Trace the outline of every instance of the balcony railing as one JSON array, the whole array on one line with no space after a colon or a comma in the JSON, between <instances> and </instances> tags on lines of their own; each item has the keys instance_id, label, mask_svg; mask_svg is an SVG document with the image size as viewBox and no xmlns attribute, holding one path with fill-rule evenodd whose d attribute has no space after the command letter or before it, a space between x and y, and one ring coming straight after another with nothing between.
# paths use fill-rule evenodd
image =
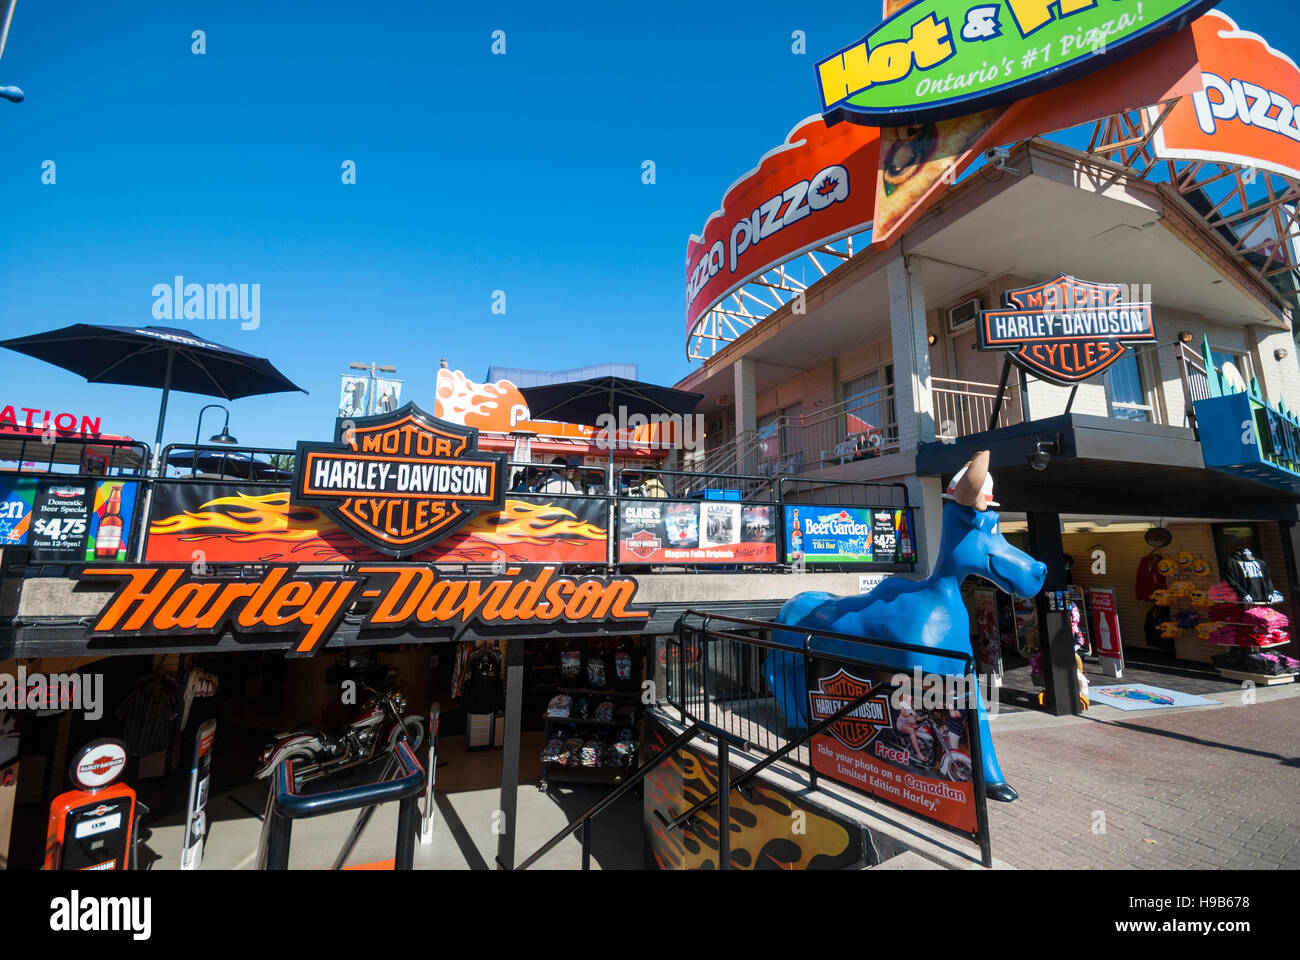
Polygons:
<instances>
[{"instance_id":1,"label":"balcony railing","mask_svg":"<svg viewBox=\"0 0 1300 960\"><path fill-rule=\"evenodd\" d=\"M941 378L931 378L931 389L936 432L941 439L954 439L984 432L990 430L999 385ZM993 429L1023 423L1023 409L1019 383L1011 379L1007 384Z\"/></svg>"}]
</instances>

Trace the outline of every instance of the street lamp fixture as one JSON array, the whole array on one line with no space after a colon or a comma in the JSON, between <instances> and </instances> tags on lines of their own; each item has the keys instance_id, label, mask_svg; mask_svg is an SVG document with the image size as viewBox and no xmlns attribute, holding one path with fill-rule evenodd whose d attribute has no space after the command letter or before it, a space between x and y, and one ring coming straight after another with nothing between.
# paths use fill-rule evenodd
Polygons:
<instances>
[{"instance_id":1,"label":"street lamp fixture","mask_svg":"<svg viewBox=\"0 0 1300 960\"><path fill-rule=\"evenodd\" d=\"M203 407L199 413L194 443L194 454L191 476L197 473L199 440L203 418L208 409L219 409L225 411L225 419L220 433L211 437L209 442L227 445L236 445L239 441L228 431L229 413L228 408L219 404L208 404Z\"/></svg>"}]
</instances>

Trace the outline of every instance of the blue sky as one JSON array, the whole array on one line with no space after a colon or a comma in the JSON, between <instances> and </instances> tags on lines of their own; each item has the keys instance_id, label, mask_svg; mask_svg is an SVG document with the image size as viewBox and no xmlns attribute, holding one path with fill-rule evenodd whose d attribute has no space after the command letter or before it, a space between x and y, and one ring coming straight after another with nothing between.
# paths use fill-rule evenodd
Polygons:
<instances>
[{"instance_id":1,"label":"blue sky","mask_svg":"<svg viewBox=\"0 0 1300 960\"><path fill-rule=\"evenodd\" d=\"M408 397L430 408L440 356L478 380L490 364L551 369L610 360L637 361L644 379L670 383L686 373L682 312L685 241L717 206L726 187L818 105L812 61L860 37L880 19L874 6L751 3L475 5L473 10L435 3L209 2L154 4L18 0L0 83L21 85L28 99L18 106L0 101L0 332L5 338L79 322L154 324L152 287L181 273L189 282L260 283L260 328L245 332L238 320L184 321L174 324L272 361L311 393L235 400L229 429L245 444L282 446L331 434L340 375L351 360L395 364ZM152 440L159 394L147 389L92 384L40 361L6 353L1 403L103 416L103 430ZM1226 0L1219 8L1290 54L1300 14L1291 3ZM176 393L169 408L167 440L192 441L197 411L212 399ZM807 55L792 54L792 31L806 32ZM505 30L506 54L492 55L492 32ZM340 183L345 160L356 162L357 184ZM495 290L506 292L506 316L491 313ZM195 29L206 31L206 54L191 53ZM42 163L55 162L57 183L41 184ZM642 184L645 160L655 163L656 183ZM205 436L220 425L210 412Z\"/></svg>"}]
</instances>

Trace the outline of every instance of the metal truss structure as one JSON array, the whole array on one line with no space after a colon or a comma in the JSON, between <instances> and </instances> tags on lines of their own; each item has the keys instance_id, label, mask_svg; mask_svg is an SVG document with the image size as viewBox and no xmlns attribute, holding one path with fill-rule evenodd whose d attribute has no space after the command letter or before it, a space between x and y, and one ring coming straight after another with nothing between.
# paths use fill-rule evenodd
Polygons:
<instances>
[{"instance_id":1,"label":"metal truss structure","mask_svg":"<svg viewBox=\"0 0 1300 960\"><path fill-rule=\"evenodd\" d=\"M1300 308L1300 264L1297 260L1297 249L1300 245L1300 183L1274 172L1221 161L1160 158L1155 153L1155 136L1179 100L1175 99L1145 109L1109 116L1093 123L1087 153L1115 164L1134 177L1165 186L1182 198L1200 219L1205 230L1222 238L1239 264L1264 279L1294 311Z\"/></svg>"},{"instance_id":2,"label":"metal truss structure","mask_svg":"<svg viewBox=\"0 0 1300 960\"><path fill-rule=\"evenodd\" d=\"M1171 159L1156 157L1154 137L1180 99L1175 98L1152 107L1109 116L1090 123L1091 135L1085 153L1120 167L1128 175L1163 185L1183 199L1200 220L1206 232L1220 236L1238 263L1267 282L1294 312L1300 312L1300 184L1280 174L1221 161ZM699 319L687 340L690 360L706 360L785 305L870 245L870 230L823 245L776 265L735 290Z\"/></svg>"},{"instance_id":3,"label":"metal truss structure","mask_svg":"<svg viewBox=\"0 0 1300 960\"><path fill-rule=\"evenodd\" d=\"M870 245L870 230L829 242L779 263L736 289L698 320L688 339L688 356L690 360L705 360L766 318L800 296L814 283L827 275Z\"/></svg>"}]
</instances>

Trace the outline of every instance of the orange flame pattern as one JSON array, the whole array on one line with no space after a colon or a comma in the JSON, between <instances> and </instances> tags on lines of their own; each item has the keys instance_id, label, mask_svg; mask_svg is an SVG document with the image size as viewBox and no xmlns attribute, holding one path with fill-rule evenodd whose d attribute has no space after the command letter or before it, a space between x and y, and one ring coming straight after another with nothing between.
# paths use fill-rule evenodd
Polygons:
<instances>
[{"instance_id":1,"label":"orange flame pattern","mask_svg":"<svg viewBox=\"0 0 1300 960\"><path fill-rule=\"evenodd\" d=\"M863 856L855 832L826 812L753 780L750 800L737 792L732 794L730 831L731 867L735 869L838 869L849 865ZM718 761L689 744L644 780L645 823L650 833L650 848L659 869L718 869L719 837L716 805L698 812L693 828L667 831L651 811L657 809L669 819L712 794L718 788ZM659 729L651 730L655 753L669 742ZM795 811L805 813L801 832L795 830Z\"/></svg>"}]
</instances>

